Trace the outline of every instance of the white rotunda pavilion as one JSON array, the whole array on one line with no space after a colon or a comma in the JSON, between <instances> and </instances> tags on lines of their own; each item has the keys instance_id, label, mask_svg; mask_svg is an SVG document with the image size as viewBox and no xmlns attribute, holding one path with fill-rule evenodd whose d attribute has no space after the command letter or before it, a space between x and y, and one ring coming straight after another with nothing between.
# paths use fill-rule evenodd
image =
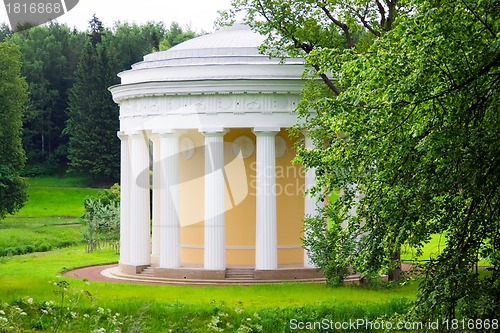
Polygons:
<instances>
[{"instance_id":1,"label":"white rotunda pavilion","mask_svg":"<svg viewBox=\"0 0 500 333\"><path fill-rule=\"evenodd\" d=\"M304 216L315 212L315 201L303 194L314 182L313 172L304 173L303 167L290 164L294 156L293 143L285 130L298 122L294 111L301 97L303 66L303 59L285 59L285 63L258 53L258 48L265 38L244 25L236 25L182 43L168 50L147 55L130 70L120 73L121 84L109 88L120 107L121 173L121 203L120 270L127 274L138 274L149 265L157 277L205 279L224 279L236 276L239 268L255 279L296 279L322 276L310 263L301 243Z\"/></svg>"}]
</instances>

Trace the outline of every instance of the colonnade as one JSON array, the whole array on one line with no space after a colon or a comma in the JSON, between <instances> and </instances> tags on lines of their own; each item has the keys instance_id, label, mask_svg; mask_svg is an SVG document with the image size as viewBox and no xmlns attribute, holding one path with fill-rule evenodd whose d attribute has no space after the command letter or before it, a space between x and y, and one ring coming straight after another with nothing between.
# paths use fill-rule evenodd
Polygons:
<instances>
[{"instance_id":1,"label":"colonnade","mask_svg":"<svg viewBox=\"0 0 500 333\"><path fill-rule=\"evenodd\" d=\"M121 143L121 195L120 264L138 267L145 267L151 265L151 253L159 256L159 268L181 268L180 222L177 210L179 206L179 137L181 132L174 130L166 130L155 133L141 131L126 133L118 132ZM256 139L256 182L258 190L256 194L256 233L255 270L274 270L278 268L277 241L276 183L275 138L281 128L253 128ZM204 135L205 144L204 243L204 270L226 270L226 261L224 201L225 187L224 162L224 136L228 131L222 128L198 130ZM150 191L149 168L149 139L153 139L153 158L156 166L153 171L153 245L150 240ZM315 214L315 199L307 196L304 199L305 215ZM308 189L314 185L314 170L308 170L305 179L305 188ZM304 267L313 267L305 250L304 257ZM310 140L306 138L306 144L310 146Z\"/></svg>"}]
</instances>

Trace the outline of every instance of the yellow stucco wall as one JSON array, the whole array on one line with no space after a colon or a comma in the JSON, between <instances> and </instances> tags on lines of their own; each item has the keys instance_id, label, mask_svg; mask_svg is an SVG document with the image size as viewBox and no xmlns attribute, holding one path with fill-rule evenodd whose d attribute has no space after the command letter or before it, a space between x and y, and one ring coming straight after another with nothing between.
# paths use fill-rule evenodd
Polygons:
<instances>
[{"instance_id":1,"label":"yellow stucco wall","mask_svg":"<svg viewBox=\"0 0 500 333\"><path fill-rule=\"evenodd\" d=\"M243 160L247 178L241 177L241 172L226 172L225 228L226 234L226 263L228 267L243 265L255 266L255 232L256 198L255 194L256 176L256 156L255 151L251 156ZM290 163L294 156L293 143L289 138L286 129L277 134L287 141L287 151L285 155L276 159L277 224L278 240L278 264L303 264L303 251L300 247L301 243L304 211L304 174L301 166L294 166ZM180 158L180 201L179 210L181 225L181 262L185 265L192 264L203 265L203 248L204 174L204 154L203 150L204 136L196 131L189 131L180 136L180 143L187 136L195 142L195 152L191 159ZM236 159L232 152L230 143L236 138L242 135L249 137L255 145L255 136L250 129L232 129L224 136L225 148L225 165ZM248 190L248 194L242 198L242 191ZM226 179L237 175L238 179Z\"/></svg>"}]
</instances>

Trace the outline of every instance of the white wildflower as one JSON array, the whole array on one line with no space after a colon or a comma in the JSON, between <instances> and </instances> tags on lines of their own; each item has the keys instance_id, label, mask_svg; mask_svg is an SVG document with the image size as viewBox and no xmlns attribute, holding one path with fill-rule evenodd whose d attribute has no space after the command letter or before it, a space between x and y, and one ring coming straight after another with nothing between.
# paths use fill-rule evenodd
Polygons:
<instances>
[{"instance_id":1,"label":"white wildflower","mask_svg":"<svg viewBox=\"0 0 500 333\"><path fill-rule=\"evenodd\" d=\"M8 322L8 319L4 317L0 317L0 321L2 321L6 323Z\"/></svg>"},{"instance_id":2,"label":"white wildflower","mask_svg":"<svg viewBox=\"0 0 500 333\"><path fill-rule=\"evenodd\" d=\"M23 316L27 316L26 312L22 311L24 312L20 312L20 315Z\"/></svg>"},{"instance_id":3,"label":"white wildflower","mask_svg":"<svg viewBox=\"0 0 500 333\"><path fill-rule=\"evenodd\" d=\"M2 310L0 310L0 315L5 315L5 312Z\"/></svg>"},{"instance_id":4,"label":"white wildflower","mask_svg":"<svg viewBox=\"0 0 500 333\"><path fill-rule=\"evenodd\" d=\"M98 313L103 314L104 314L104 309L101 307L100 306L97 310Z\"/></svg>"},{"instance_id":5,"label":"white wildflower","mask_svg":"<svg viewBox=\"0 0 500 333\"><path fill-rule=\"evenodd\" d=\"M33 298L28 298L27 301L28 304L33 304Z\"/></svg>"}]
</instances>

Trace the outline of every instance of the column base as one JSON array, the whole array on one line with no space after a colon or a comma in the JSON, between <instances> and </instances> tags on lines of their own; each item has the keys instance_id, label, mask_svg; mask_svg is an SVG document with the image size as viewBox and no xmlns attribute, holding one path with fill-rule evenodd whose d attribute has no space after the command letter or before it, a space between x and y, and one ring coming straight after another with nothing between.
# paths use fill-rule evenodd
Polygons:
<instances>
[{"instance_id":1,"label":"column base","mask_svg":"<svg viewBox=\"0 0 500 333\"><path fill-rule=\"evenodd\" d=\"M136 265L121 263L119 263L119 269L122 273L129 274L138 274L151 265Z\"/></svg>"}]
</instances>

